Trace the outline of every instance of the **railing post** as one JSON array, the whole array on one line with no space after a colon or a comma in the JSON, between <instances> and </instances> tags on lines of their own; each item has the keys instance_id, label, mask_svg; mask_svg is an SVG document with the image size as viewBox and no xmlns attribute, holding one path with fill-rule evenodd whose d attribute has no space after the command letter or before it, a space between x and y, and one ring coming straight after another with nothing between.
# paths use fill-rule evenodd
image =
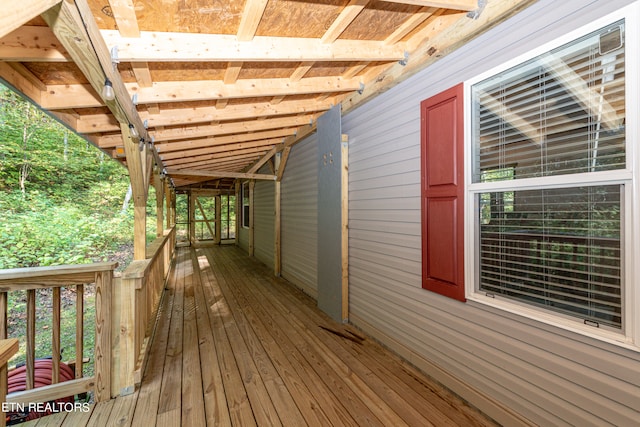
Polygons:
<instances>
[{"instance_id":1,"label":"railing post","mask_svg":"<svg viewBox=\"0 0 640 427\"><path fill-rule=\"evenodd\" d=\"M134 346L134 335L135 321L134 316L136 279L123 277L122 282L120 304L120 339L119 343L120 347L120 395L125 395L133 393L134 389L134 384L133 375L135 368L135 360L136 356Z\"/></svg>"},{"instance_id":2,"label":"railing post","mask_svg":"<svg viewBox=\"0 0 640 427\"><path fill-rule=\"evenodd\" d=\"M120 321L119 354L119 377L120 395L127 395L133 393L135 389L135 373L139 356L140 347L138 346L139 334L139 323L144 320L139 315L140 295L139 291L142 287L150 260L141 260L139 261L133 261L122 274L120 294Z\"/></svg>"},{"instance_id":3,"label":"railing post","mask_svg":"<svg viewBox=\"0 0 640 427\"><path fill-rule=\"evenodd\" d=\"M95 402L110 400L111 396L111 326L112 322L111 315L111 303L112 293L113 271L103 271L101 272L96 272L95 285L95 295L96 317L95 327L96 331L95 344L95 361L94 365L95 371Z\"/></svg>"},{"instance_id":4,"label":"railing post","mask_svg":"<svg viewBox=\"0 0 640 427\"><path fill-rule=\"evenodd\" d=\"M8 372L7 365L8 361L18 350L18 339L4 339L0 341L0 405L5 402L8 389ZM4 413L0 413L0 427L4 427L6 424L6 418Z\"/></svg>"}]
</instances>

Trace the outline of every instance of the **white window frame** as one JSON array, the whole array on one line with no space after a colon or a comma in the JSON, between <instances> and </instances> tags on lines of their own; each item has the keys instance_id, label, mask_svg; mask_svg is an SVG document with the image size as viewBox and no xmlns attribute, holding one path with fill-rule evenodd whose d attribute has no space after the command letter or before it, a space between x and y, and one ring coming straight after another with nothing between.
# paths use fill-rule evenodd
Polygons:
<instances>
[{"instance_id":1,"label":"white window frame","mask_svg":"<svg viewBox=\"0 0 640 427\"><path fill-rule=\"evenodd\" d=\"M483 73L465 82L465 261L465 292L467 300L514 314L640 352L640 266L640 209L640 124L637 119L640 115L640 32L638 28L640 21L640 1L615 12ZM478 233L476 195L480 193L503 190L505 182L472 183L473 166L472 149L473 142L471 88L474 84L615 22L625 18L625 58L626 146L626 169L551 177L543 177L545 184L573 187L583 184L625 184L624 200L621 209L623 221L623 232L621 236L623 291L623 327L619 332L586 325L578 318L573 318L497 296L488 296L479 289L478 276L479 268ZM509 181L510 189L517 190L535 189L541 177Z\"/></svg>"}]
</instances>

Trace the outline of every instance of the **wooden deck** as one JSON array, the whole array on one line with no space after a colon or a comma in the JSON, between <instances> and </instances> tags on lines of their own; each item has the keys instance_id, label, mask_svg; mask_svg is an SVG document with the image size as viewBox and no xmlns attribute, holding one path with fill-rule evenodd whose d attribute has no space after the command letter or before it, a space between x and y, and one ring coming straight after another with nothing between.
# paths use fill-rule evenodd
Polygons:
<instances>
[{"instance_id":1,"label":"wooden deck","mask_svg":"<svg viewBox=\"0 0 640 427\"><path fill-rule=\"evenodd\" d=\"M488 426L493 424L450 393L353 328L333 322L316 308L313 300L283 280L275 278L267 268L234 246L201 249L181 248L159 311L158 321L149 360L141 386L134 394L95 405L86 413L60 413L25 424L43 426L206 426L395 426Z\"/></svg>"}]
</instances>

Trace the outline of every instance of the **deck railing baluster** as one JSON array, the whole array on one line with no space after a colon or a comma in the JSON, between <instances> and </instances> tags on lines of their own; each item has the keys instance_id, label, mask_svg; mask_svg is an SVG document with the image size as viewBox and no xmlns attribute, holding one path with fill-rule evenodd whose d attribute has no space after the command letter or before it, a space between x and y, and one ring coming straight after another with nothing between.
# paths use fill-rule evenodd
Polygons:
<instances>
[{"instance_id":1,"label":"deck railing baluster","mask_svg":"<svg viewBox=\"0 0 640 427\"><path fill-rule=\"evenodd\" d=\"M0 292L0 339L7 339L8 334L7 323L7 316L8 296L8 292Z\"/></svg>"},{"instance_id":2,"label":"deck railing baluster","mask_svg":"<svg viewBox=\"0 0 640 427\"><path fill-rule=\"evenodd\" d=\"M24 404L50 401L94 390L94 401L99 402L111 398L111 321L110 317L112 308L111 291L113 284L113 271L118 263L98 263L96 264L25 268L0 271L0 318L0 338L4 338L8 335L7 326L9 292L26 292L26 331L22 331L26 339L25 352L26 361L24 382L26 390L11 393L7 397L7 402ZM36 327L38 317L36 308L37 294L42 289L51 289L51 323L40 329L47 331L51 330L51 385L39 386L41 382L37 378L49 379L47 377L35 376L35 368L47 370L47 363L36 362L36 340L38 331ZM61 360L62 340L62 288L76 286L76 309L75 358L76 378L65 381L69 377L64 372ZM84 323L84 286L88 283L96 283L96 318L94 364L95 376L83 378Z\"/></svg>"},{"instance_id":3,"label":"deck railing baluster","mask_svg":"<svg viewBox=\"0 0 640 427\"><path fill-rule=\"evenodd\" d=\"M53 288L52 301L53 318L52 343L52 379L51 383L55 384L59 383L60 375L60 366L61 344L60 340L61 330L60 332L61 324L61 288L57 287Z\"/></svg>"},{"instance_id":4,"label":"deck railing baluster","mask_svg":"<svg viewBox=\"0 0 640 427\"><path fill-rule=\"evenodd\" d=\"M155 316L164 287L165 280L169 272L175 246L175 227L165 231L164 236L157 239L147 247L147 259L134 261L123 272L120 286L118 290L120 311L118 360L120 374L115 381L112 393L118 393L124 395L132 393L139 382L147 359L148 344L155 320Z\"/></svg>"},{"instance_id":5,"label":"deck railing baluster","mask_svg":"<svg viewBox=\"0 0 640 427\"><path fill-rule=\"evenodd\" d=\"M83 361L84 347L83 343L84 329L84 285L80 284L76 286L76 329L75 346L76 350L75 357L75 378L78 379L83 377Z\"/></svg>"},{"instance_id":6,"label":"deck railing baluster","mask_svg":"<svg viewBox=\"0 0 640 427\"><path fill-rule=\"evenodd\" d=\"M30 390L34 388L35 366L35 342L36 320L35 312L36 310L36 292L33 288L27 291L27 321L26 344L26 389Z\"/></svg>"}]
</instances>

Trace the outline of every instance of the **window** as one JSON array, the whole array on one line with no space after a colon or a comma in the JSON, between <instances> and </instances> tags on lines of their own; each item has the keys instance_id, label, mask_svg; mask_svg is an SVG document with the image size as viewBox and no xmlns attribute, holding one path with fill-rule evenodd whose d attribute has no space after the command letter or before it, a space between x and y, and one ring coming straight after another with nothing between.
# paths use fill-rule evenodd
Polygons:
<instances>
[{"instance_id":1,"label":"window","mask_svg":"<svg viewBox=\"0 0 640 427\"><path fill-rule=\"evenodd\" d=\"M242 227L247 228L250 226L250 200L249 191L250 191L248 182L243 182L242 185L241 199L242 203Z\"/></svg>"},{"instance_id":2,"label":"window","mask_svg":"<svg viewBox=\"0 0 640 427\"><path fill-rule=\"evenodd\" d=\"M506 215L514 212L514 191L507 191L499 193L486 193L480 194L480 212L481 224L486 225L497 219L506 217ZM494 169L483 171L481 181L484 182L508 180L514 178L515 167L506 167L508 168Z\"/></svg>"},{"instance_id":3,"label":"window","mask_svg":"<svg viewBox=\"0 0 640 427\"><path fill-rule=\"evenodd\" d=\"M504 70L468 82L470 132L467 147L472 165L467 187L469 239L473 247L468 259L474 267L468 297L559 324L584 325L617 334L628 334L631 329L625 324L631 304L629 287L634 285L625 268L631 256L634 172L629 127L626 121L631 101L626 98L627 78L631 78L627 31L630 27L621 19Z\"/></svg>"}]
</instances>

